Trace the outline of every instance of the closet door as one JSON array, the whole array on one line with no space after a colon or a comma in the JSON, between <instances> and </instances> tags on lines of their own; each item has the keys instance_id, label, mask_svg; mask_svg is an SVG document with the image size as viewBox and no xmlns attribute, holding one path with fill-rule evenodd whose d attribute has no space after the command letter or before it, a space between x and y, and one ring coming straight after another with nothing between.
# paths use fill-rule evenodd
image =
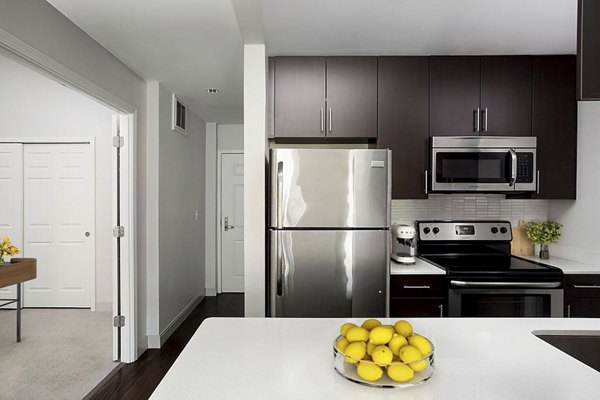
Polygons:
<instances>
[{"instance_id":1,"label":"closet door","mask_svg":"<svg viewBox=\"0 0 600 400\"><path fill-rule=\"evenodd\" d=\"M23 144L0 144L0 237L8 236L11 240L19 249L23 250ZM0 298L5 299L12 299L16 298L16 285L0 288ZM15 303L2 308L15 308ZM8 261L8 256L4 259Z\"/></svg>"},{"instance_id":2,"label":"closet door","mask_svg":"<svg viewBox=\"0 0 600 400\"><path fill-rule=\"evenodd\" d=\"M24 149L24 255L37 259L37 279L25 283L24 303L25 307L90 307L92 299L94 264L94 201L93 156L90 144L25 144Z\"/></svg>"}]
</instances>

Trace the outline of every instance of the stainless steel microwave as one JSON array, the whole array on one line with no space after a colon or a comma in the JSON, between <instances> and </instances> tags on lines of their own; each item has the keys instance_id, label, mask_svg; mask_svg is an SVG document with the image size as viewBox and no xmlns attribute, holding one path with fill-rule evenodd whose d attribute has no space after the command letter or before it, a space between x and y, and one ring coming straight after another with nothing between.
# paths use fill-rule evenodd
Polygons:
<instances>
[{"instance_id":1,"label":"stainless steel microwave","mask_svg":"<svg viewBox=\"0 0 600 400\"><path fill-rule=\"evenodd\" d=\"M473 136L451 137L432 137L432 191L445 192L468 192L472 191L491 192L536 192L538 183L538 172L536 168L536 137L488 137Z\"/></svg>"}]
</instances>

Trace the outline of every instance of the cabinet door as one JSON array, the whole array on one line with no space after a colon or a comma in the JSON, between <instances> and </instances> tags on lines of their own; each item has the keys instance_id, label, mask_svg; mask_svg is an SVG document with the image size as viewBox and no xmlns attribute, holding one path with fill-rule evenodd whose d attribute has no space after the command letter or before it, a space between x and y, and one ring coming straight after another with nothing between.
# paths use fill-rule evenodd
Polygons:
<instances>
[{"instance_id":1,"label":"cabinet door","mask_svg":"<svg viewBox=\"0 0 600 400\"><path fill-rule=\"evenodd\" d=\"M377 57L327 57L327 137L370 138L377 138Z\"/></svg>"},{"instance_id":2,"label":"cabinet door","mask_svg":"<svg viewBox=\"0 0 600 400\"><path fill-rule=\"evenodd\" d=\"M481 100L482 120L481 127L482 135L515 136L531 136L532 128L532 62L530 56L487 56L481 58Z\"/></svg>"},{"instance_id":3,"label":"cabinet door","mask_svg":"<svg viewBox=\"0 0 600 400\"><path fill-rule=\"evenodd\" d=\"M444 306L445 298L392 298L390 302L390 318L403 318L426 317L441 317L445 316Z\"/></svg>"},{"instance_id":4,"label":"cabinet door","mask_svg":"<svg viewBox=\"0 0 600 400\"><path fill-rule=\"evenodd\" d=\"M480 105L480 57L460 56L453 56L449 57L431 57L430 64L430 136L437 136L478 135L479 129L477 114L477 110Z\"/></svg>"},{"instance_id":5,"label":"cabinet door","mask_svg":"<svg viewBox=\"0 0 600 400\"><path fill-rule=\"evenodd\" d=\"M600 318L600 275L585 275L565 275L565 316L575 318Z\"/></svg>"},{"instance_id":6,"label":"cabinet door","mask_svg":"<svg viewBox=\"0 0 600 400\"><path fill-rule=\"evenodd\" d=\"M325 104L326 64L325 57L275 57L274 106L274 136L298 138L307 137L325 137Z\"/></svg>"},{"instance_id":7,"label":"cabinet door","mask_svg":"<svg viewBox=\"0 0 600 400\"><path fill-rule=\"evenodd\" d=\"M596 100L600 99L600 63L600 22L600 2L596 0L579 0L578 13L577 66L577 95L579 100Z\"/></svg>"},{"instance_id":8,"label":"cabinet door","mask_svg":"<svg viewBox=\"0 0 600 400\"><path fill-rule=\"evenodd\" d=\"M392 199L412 199L427 198L425 178L425 172L428 168L429 158L429 133L428 129L429 113L429 57L380 57L378 69L378 137L377 142L379 148L388 148L392 150Z\"/></svg>"},{"instance_id":9,"label":"cabinet door","mask_svg":"<svg viewBox=\"0 0 600 400\"><path fill-rule=\"evenodd\" d=\"M577 138L577 104L575 94L576 79L575 64L575 56L569 55L559 55L557 56L534 56L533 61L533 122L532 129L533 135L537 137L537 167L539 171L538 193L533 197L547 199L576 199Z\"/></svg>"}]
</instances>

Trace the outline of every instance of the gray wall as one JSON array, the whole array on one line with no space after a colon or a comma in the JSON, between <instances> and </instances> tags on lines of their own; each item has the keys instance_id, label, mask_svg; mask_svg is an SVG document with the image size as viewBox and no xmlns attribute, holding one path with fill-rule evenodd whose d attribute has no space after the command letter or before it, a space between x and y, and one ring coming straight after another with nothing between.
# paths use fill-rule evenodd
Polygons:
<instances>
[{"instance_id":1,"label":"gray wall","mask_svg":"<svg viewBox=\"0 0 600 400\"><path fill-rule=\"evenodd\" d=\"M551 245L550 250L552 255L573 259L580 262L591 264L600 265L600 242L597 229L600 224L600 213L598 207L600 203L600 186L598 182L600 171L600 102L596 101L578 103L578 143L577 200L550 201L549 212L549 218L564 224L561 237L557 245Z\"/></svg>"}]
</instances>

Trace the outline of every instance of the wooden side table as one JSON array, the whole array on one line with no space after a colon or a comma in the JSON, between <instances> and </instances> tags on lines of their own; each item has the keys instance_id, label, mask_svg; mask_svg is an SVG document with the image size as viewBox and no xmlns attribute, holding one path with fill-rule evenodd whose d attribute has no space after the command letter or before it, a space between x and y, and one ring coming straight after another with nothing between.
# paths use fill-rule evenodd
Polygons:
<instances>
[{"instance_id":1,"label":"wooden side table","mask_svg":"<svg viewBox=\"0 0 600 400\"><path fill-rule=\"evenodd\" d=\"M0 267L0 288L17 284L17 299L0 299L0 302L4 301L6 303L0 304L0 307L10 304L16 303L17 328L17 342L21 342L21 310L22 306L21 295L21 291L22 283L29 280L35 279L37 275L37 263L36 259L30 258L13 258L10 262Z\"/></svg>"}]
</instances>

